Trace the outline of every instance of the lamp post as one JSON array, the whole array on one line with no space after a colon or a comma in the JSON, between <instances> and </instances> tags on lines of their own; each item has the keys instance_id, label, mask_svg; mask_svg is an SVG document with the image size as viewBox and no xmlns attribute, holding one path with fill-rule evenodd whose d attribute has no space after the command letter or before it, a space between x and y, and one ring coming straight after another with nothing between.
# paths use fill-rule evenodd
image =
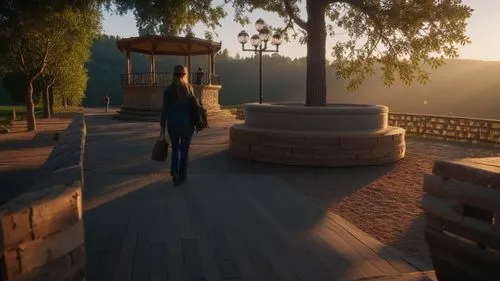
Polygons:
<instances>
[{"instance_id":1,"label":"lamp post","mask_svg":"<svg viewBox=\"0 0 500 281\"><path fill-rule=\"evenodd\" d=\"M255 24L258 33L250 37L246 31L241 31L238 35L238 40L242 47L242 51L250 51L255 53L259 55L259 103L263 103L262 62L262 52L279 52L279 47L283 40L281 34L277 32L271 36L271 31L263 19L258 19ZM254 49L245 49L245 45L249 40ZM276 48L274 49L267 49L269 40Z\"/></svg>"}]
</instances>

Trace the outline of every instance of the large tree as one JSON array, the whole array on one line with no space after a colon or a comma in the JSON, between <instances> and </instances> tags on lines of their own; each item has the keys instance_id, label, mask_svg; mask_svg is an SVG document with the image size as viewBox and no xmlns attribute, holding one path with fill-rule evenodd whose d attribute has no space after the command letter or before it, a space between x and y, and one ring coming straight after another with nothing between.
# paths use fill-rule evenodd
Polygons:
<instances>
[{"instance_id":1,"label":"large tree","mask_svg":"<svg viewBox=\"0 0 500 281\"><path fill-rule=\"evenodd\" d=\"M33 96L33 83L44 71L48 65L58 57L60 50L64 49L67 43L64 39L68 37L70 32L76 32L67 26L68 22L62 12L66 9L74 9L96 7L98 1L86 1L82 0L74 1L45 1L33 0L21 1L8 0L0 2L0 53L4 58L3 66L11 71L21 71L26 77L26 92L27 124L30 131L36 130Z\"/></svg>"},{"instance_id":2,"label":"large tree","mask_svg":"<svg viewBox=\"0 0 500 281\"><path fill-rule=\"evenodd\" d=\"M100 11L95 7L88 7L85 9L78 9L68 8L60 12L61 20L64 24L66 32L60 40L65 42L58 51L58 55L50 61L39 79L44 88L43 93L43 110L45 118L50 118L53 111L54 100L62 101L73 100L79 105L83 98L88 79L85 64L90 57L90 50L92 46L93 40L100 30Z\"/></svg>"},{"instance_id":3,"label":"large tree","mask_svg":"<svg viewBox=\"0 0 500 281\"><path fill-rule=\"evenodd\" d=\"M257 9L275 12L284 19L288 30L292 29L307 43L306 106L325 106L327 101L326 74L327 59L326 42L327 36L335 36L340 29L347 34L348 40L340 40L331 48L338 78L346 78L350 80L349 88L354 89L368 76L374 74L374 67L380 66L384 82L388 85L392 84L397 76L406 83L414 81L424 82L428 80L428 74L423 68L424 63L436 68L443 64L445 58L458 58L457 46L469 43L469 39L466 35L466 21L473 11L459 0L307 0L225 0L226 3L231 3L236 11L236 20L242 23L248 22L247 14ZM304 6L307 19L301 17Z\"/></svg>"},{"instance_id":4,"label":"large tree","mask_svg":"<svg viewBox=\"0 0 500 281\"><path fill-rule=\"evenodd\" d=\"M108 4L114 4L118 13L122 14L129 11L133 11L137 21L137 25L140 34L155 34L176 35L180 33L191 33L192 28L198 23L202 23L210 29L210 31L215 31L216 27L220 26L220 21L226 14L222 6L217 6L213 5L212 0L192 0L188 1L182 0L159 0L155 1L133 0L108 0Z\"/></svg>"}]
</instances>

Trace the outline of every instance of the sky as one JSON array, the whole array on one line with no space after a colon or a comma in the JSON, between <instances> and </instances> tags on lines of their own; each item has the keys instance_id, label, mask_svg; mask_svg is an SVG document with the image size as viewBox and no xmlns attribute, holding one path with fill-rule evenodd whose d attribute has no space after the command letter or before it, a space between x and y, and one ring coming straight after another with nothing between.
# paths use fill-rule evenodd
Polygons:
<instances>
[{"instance_id":1,"label":"sky","mask_svg":"<svg viewBox=\"0 0 500 281\"><path fill-rule=\"evenodd\" d=\"M464 59L473 59L493 61L500 61L500 0L463 0L463 2L474 9L472 16L468 21L467 33L473 43L460 48L460 57ZM222 42L222 47L228 49L229 53L233 56L238 53L242 56L247 56L252 54L241 51L241 46L237 40L237 34L242 30L246 30L251 35L256 33L255 28L253 24L243 27L234 21L234 13L229 6L227 9L228 16L222 20L222 26L217 30L218 36L214 39ZM103 29L103 33L110 35L117 35L123 38L138 35L134 16L130 13L123 16L116 15L108 12L104 12ZM294 58L299 57L304 57L306 54L306 46L302 45L295 41L290 42L284 42L280 48L280 54ZM280 26L284 22L274 14L262 11L255 11L250 17L252 24L259 18L263 18L268 23L274 26ZM197 26L194 30L195 36L203 38L205 28L202 26ZM327 50L333 46L335 38L329 38L327 42Z\"/></svg>"}]
</instances>

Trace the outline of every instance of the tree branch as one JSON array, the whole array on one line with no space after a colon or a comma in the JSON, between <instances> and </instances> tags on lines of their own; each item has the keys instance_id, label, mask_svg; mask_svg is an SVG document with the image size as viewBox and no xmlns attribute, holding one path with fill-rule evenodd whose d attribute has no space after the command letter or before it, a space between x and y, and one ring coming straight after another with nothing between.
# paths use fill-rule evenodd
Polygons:
<instances>
[{"instance_id":1,"label":"tree branch","mask_svg":"<svg viewBox=\"0 0 500 281\"><path fill-rule=\"evenodd\" d=\"M365 5L364 0L335 0L331 2L341 2L346 3L359 10L366 14L369 18L373 21L380 33L382 33L383 27L383 25L379 20L370 6Z\"/></svg>"},{"instance_id":2,"label":"tree branch","mask_svg":"<svg viewBox=\"0 0 500 281\"><path fill-rule=\"evenodd\" d=\"M33 74L33 79L35 79L42 73L45 68L46 65L49 52L49 40L47 39L45 46L45 52L42 60L35 72Z\"/></svg>"},{"instance_id":3,"label":"tree branch","mask_svg":"<svg viewBox=\"0 0 500 281\"><path fill-rule=\"evenodd\" d=\"M28 72L26 65L26 64L22 50L21 52L20 50L19 55L21 64L21 68L23 71L24 72L27 74Z\"/></svg>"},{"instance_id":4,"label":"tree branch","mask_svg":"<svg viewBox=\"0 0 500 281\"><path fill-rule=\"evenodd\" d=\"M284 0L284 3L286 11L292 20L301 28L305 30L307 30L307 22L301 19L295 12L290 1L291 0Z\"/></svg>"},{"instance_id":5,"label":"tree branch","mask_svg":"<svg viewBox=\"0 0 500 281\"><path fill-rule=\"evenodd\" d=\"M333 0L329 3L333 3L335 2L340 3L344 3L348 4L354 8L359 10L369 17L369 19L374 23L375 27L374 27L379 36L378 42L381 40L385 42L389 47L390 48L392 48L392 44L388 38L384 35L384 26L383 24L377 16L373 8L367 5L366 5L364 0Z\"/></svg>"},{"instance_id":6,"label":"tree branch","mask_svg":"<svg viewBox=\"0 0 500 281\"><path fill-rule=\"evenodd\" d=\"M56 76L53 76L51 80L50 79L47 85L48 87L52 87L54 84L56 80Z\"/></svg>"}]
</instances>

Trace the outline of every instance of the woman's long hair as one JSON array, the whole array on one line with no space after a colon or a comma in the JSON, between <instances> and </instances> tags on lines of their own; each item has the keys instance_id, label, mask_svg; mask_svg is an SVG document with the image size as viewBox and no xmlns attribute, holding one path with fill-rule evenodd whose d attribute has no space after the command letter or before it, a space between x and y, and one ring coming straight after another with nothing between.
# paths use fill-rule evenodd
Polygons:
<instances>
[{"instance_id":1,"label":"woman's long hair","mask_svg":"<svg viewBox=\"0 0 500 281\"><path fill-rule=\"evenodd\" d=\"M182 65L178 65L174 67L174 72L172 85L175 87L177 98L186 98L193 94L193 89L189 82L188 81L188 75L187 68Z\"/></svg>"}]
</instances>

